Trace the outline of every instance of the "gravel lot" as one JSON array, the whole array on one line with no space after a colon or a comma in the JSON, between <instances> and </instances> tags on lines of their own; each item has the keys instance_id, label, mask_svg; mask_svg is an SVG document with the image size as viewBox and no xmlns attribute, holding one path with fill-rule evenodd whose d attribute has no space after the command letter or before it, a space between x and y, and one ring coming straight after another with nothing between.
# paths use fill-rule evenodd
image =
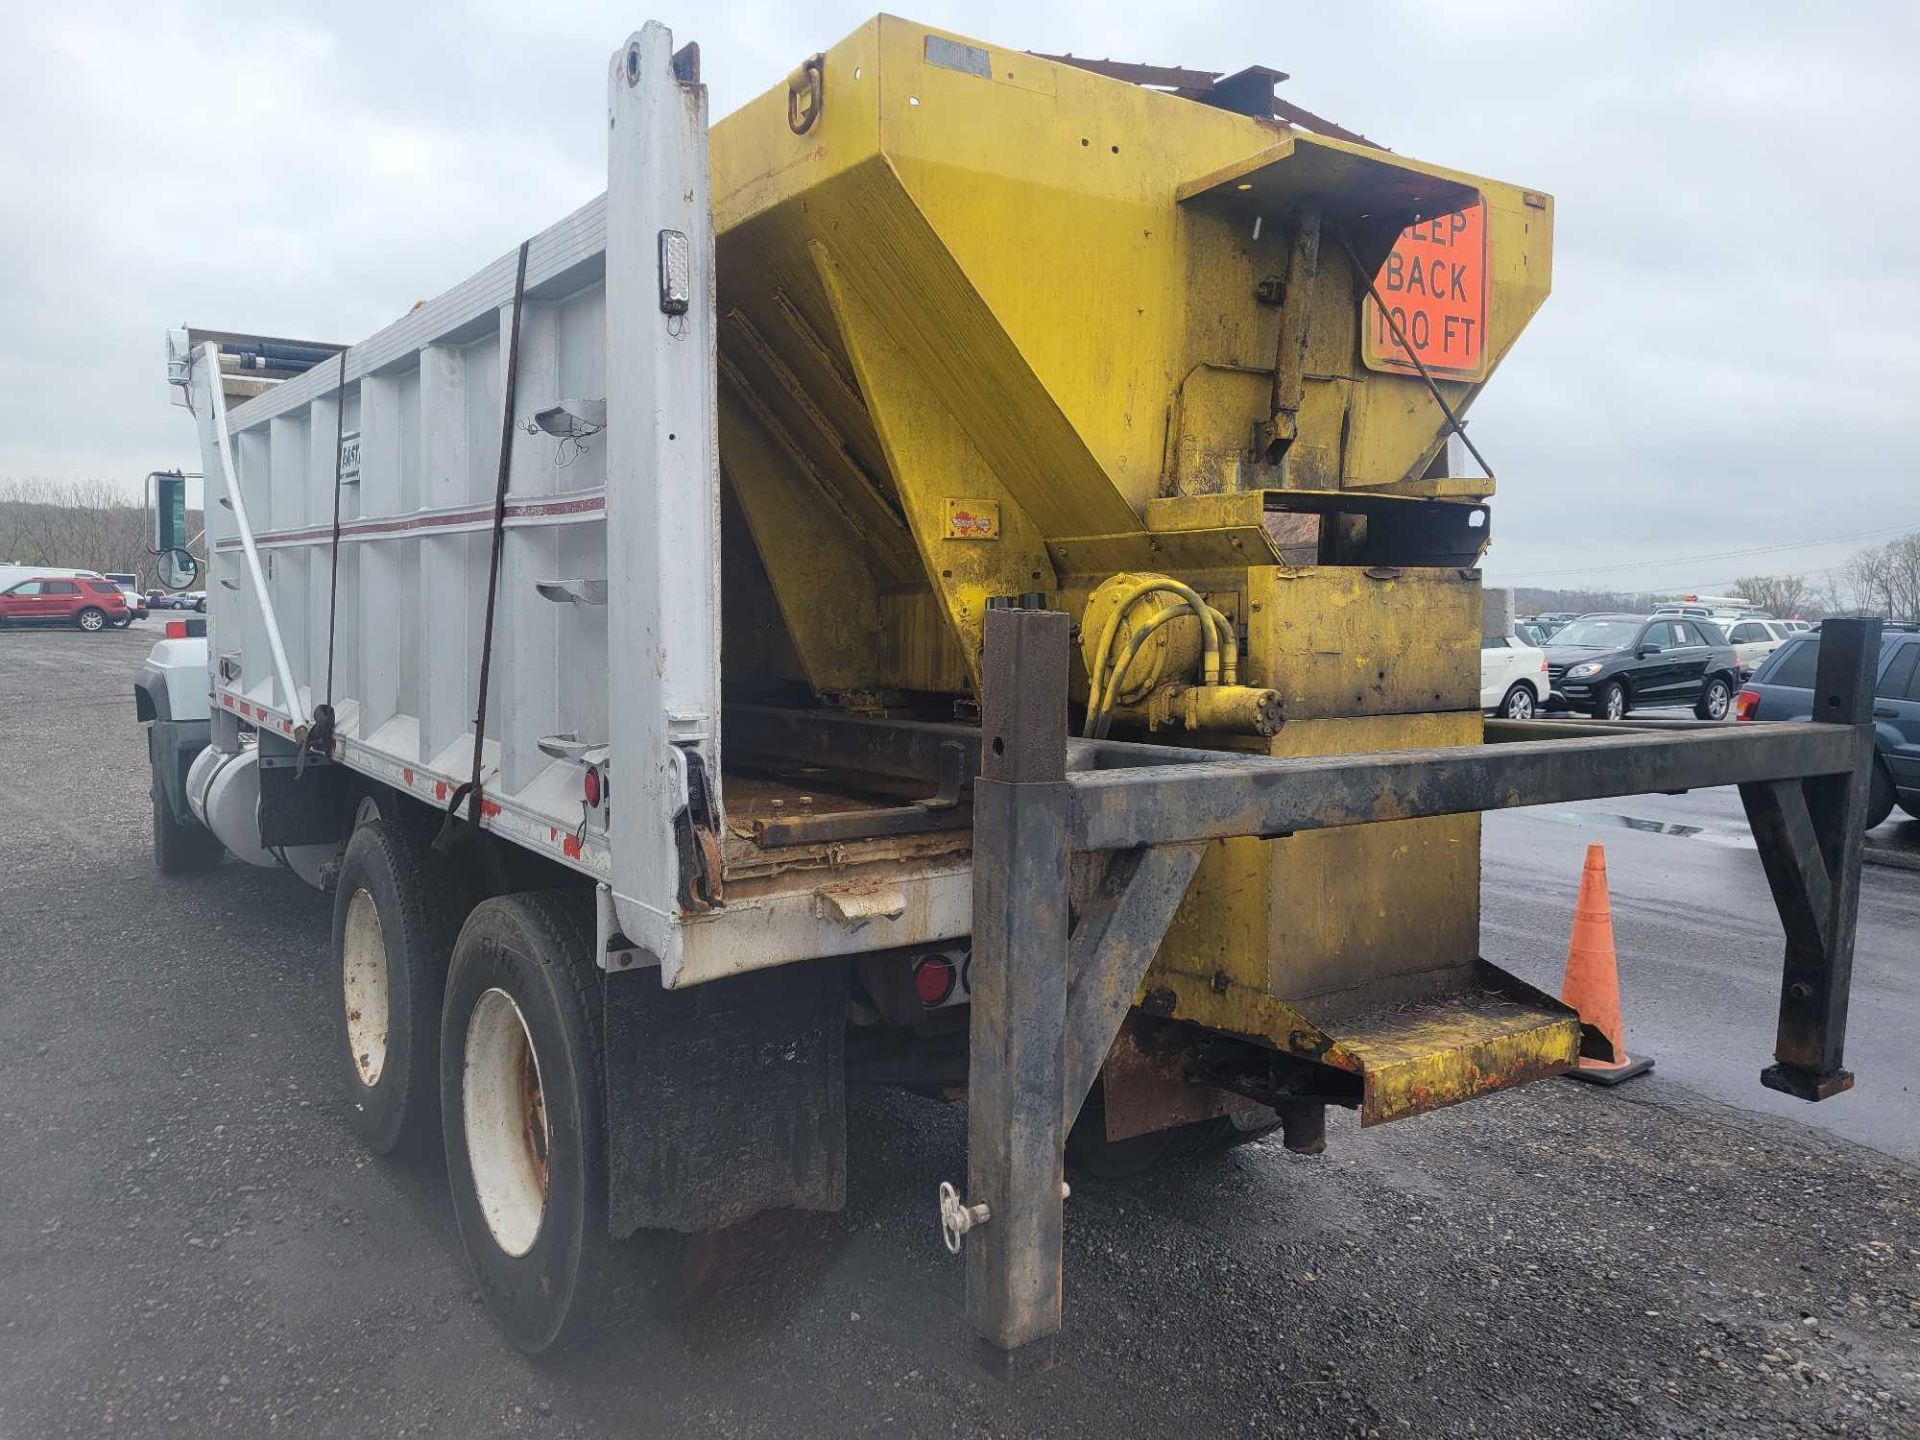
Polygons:
<instances>
[{"instance_id":1,"label":"gravel lot","mask_svg":"<svg viewBox=\"0 0 1920 1440\"><path fill-rule=\"evenodd\" d=\"M1292 1157L1270 1142L1179 1173L1077 1191L1068 1208L1068 1317L1060 1368L1014 1388L984 1378L966 1359L961 1267L939 1248L933 1187L964 1172L964 1114L893 1094L855 1096L847 1212L766 1222L714 1246L699 1292L666 1296L592 1353L534 1365L496 1338L468 1282L440 1177L368 1160L338 1117L328 1080L327 903L287 875L229 864L197 881L163 882L150 865L146 764L128 683L153 631L97 636L51 631L0 634L0 921L11 982L0 1005L0 1125L11 1141L0 1215L0 1435L136 1434L1267 1435L1289 1433L1546 1436L1920 1434L1920 1171L1791 1119L1734 1108L1656 1075L1613 1093L1554 1081L1362 1135L1340 1115L1325 1158Z\"/></svg>"}]
</instances>

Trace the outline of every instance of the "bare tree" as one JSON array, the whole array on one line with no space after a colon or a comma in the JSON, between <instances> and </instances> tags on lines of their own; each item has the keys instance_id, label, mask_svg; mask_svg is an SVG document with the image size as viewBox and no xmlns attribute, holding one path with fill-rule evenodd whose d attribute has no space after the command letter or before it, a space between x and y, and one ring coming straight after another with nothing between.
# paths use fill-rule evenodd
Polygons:
<instances>
[{"instance_id":1,"label":"bare tree","mask_svg":"<svg viewBox=\"0 0 1920 1440\"><path fill-rule=\"evenodd\" d=\"M145 583L153 580L153 557L148 550L148 517L144 505L129 502L112 482L104 480L54 481L39 477L0 478L0 562L136 574Z\"/></svg>"},{"instance_id":2,"label":"bare tree","mask_svg":"<svg viewBox=\"0 0 1920 1440\"><path fill-rule=\"evenodd\" d=\"M1814 587L1799 575L1786 574L1743 577L1735 583L1734 591L1755 607L1784 618L1802 618L1808 611L1819 609Z\"/></svg>"},{"instance_id":3,"label":"bare tree","mask_svg":"<svg viewBox=\"0 0 1920 1440\"><path fill-rule=\"evenodd\" d=\"M1882 547L1860 550L1830 577L1832 608L1844 608L1897 620L1920 621L1920 532L1899 538Z\"/></svg>"}]
</instances>

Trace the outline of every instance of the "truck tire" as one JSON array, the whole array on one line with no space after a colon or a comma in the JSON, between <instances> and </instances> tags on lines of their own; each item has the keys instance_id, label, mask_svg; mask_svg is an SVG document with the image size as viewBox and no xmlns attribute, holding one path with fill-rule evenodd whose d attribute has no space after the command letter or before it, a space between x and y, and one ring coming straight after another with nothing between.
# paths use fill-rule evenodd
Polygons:
<instances>
[{"instance_id":1,"label":"truck tire","mask_svg":"<svg viewBox=\"0 0 1920 1440\"><path fill-rule=\"evenodd\" d=\"M1102 1087L1096 1082L1066 1140L1066 1162L1071 1173L1102 1181L1125 1179L1157 1168L1222 1153L1268 1135L1279 1127L1280 1121L1267 1107L1257 1106L1231 1114L1119 1140L1107 1138Z\"/></svg>"},{"instance_id":2,"label":"truck tire","mask_svg":"<svg viewBox=\"0 0 1920 1440\"><path fill-rule=\"evenodd\" d=\"M153 849L157 868L162 875L180 875L204 872L218 864L224 854L224 848L209 830L195 822L176 819L164 790L156 778L150 789L153 815Z\"/></svg>"},{"instance_id":3,"label":"truck tire","mask_svg":"<svg viewBox=\"0 0 1920 1440\"><path fill-rule=\"evenodd\" d=\"M471 912L455 946L443 1010L440 1085L448 1176L463 1246L485 1303L511 1342L531 1355L586 1340L647 1276L644 1263L656 1254L644 1238L621 1244L609 1235L601 976L592 957L592 899L572 892L544 892L491 898Z\"/></svg>"},{"instance_id":4,"label":"truck tire","mask_svg":"<svg viewBox=\"0 0 1920 1440\"><path fill-rule=\"evenodd\" d=\"M108 628L109 623L104 612L96 606L86 606L76 613L74 622L78 628L89 633L99 633Z\"/></svg>"},{"instance_id":5,"label":"truck tire","mask_svg":"<svg viewBox=\"0 0 1920 1440\"><path fill-rule=\"evenodd\" d=\"M461 875L418 840L376 820L357 825L347 845L335 889L332 934L337 1021L336 1033L350 1125L371 1151L380 1155L430 1153L439 1135L439 1024L449 957L473 896Z\"/></svg>"}]
</instances>

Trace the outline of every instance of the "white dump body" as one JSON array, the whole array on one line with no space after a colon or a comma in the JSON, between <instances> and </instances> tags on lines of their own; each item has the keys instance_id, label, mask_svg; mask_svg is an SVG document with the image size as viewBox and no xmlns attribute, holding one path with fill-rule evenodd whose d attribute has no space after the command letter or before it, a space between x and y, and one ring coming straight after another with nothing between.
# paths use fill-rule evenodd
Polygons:
<instances>
[{"instance_id":1,"label":"white dump body","mask_svg":"<svg viewBox=\"0 0 1920 1440\"><path fill-rule=\"evenodd\" d=\"M670 32L651 23L614 56L609 82L609 191L529 242L482 764L485 826L602 882L620 933L659 963L670 986L801 958L965 935L971 884L964 861L894 876L900 902L849 924L813 882L683 914L673 818L687 807L690 756L720 796L719 475L716 432L713 245L703 85L675 75ZM228 411L214 346L203 346L182 375L202 436L211 576L207 585L211 705L240 721L296 739L330 701L336 760L444 808L472 767L517 255L508 255L343 354L298 376ZM586 764L608 776L612 801L593 808L582 797Z\"/></svg>"}]
</instances>

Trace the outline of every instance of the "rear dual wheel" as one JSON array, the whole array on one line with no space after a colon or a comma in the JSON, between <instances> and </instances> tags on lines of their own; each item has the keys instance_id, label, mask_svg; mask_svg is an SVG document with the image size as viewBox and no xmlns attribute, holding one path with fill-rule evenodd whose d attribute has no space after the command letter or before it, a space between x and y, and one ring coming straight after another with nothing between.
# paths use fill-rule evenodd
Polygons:
<instances>
[{"instance_id":1,"label":"rear dual wheel","mask_svg":"<svg viewBox=\"0 0 1920 1440\"><path fill-rule=\"evenodd\" d=\"M593 915L589 897L555 891L493 898L475 908L459 935L447 983L440 1044L440 1092L448 1176L462 1241L480 1291L492 1315L516 1346L534 1354L586 1339L632 1288L646 1283L666 1250L642 1241L616 1242L608 1229L607 1126L601 1044L602 979L592 956Z\"/></svg>"},{"instance_id":2,"label":"rear dual wheel","mask_svg":"<svg viewBox=\"0 0 1920 1440\"><path fill-rule=\"evenodd\" d=\"M430 1154L439 1136L439 1022L448 964L460 926L475 896L454 866L430 850L424 838L383 820L362 818L348 843L335 890L333 937L338 999L337 1052L340 1056L350 1124L370 1150L382 1154Z\"/></svg>"}]
</instances>

